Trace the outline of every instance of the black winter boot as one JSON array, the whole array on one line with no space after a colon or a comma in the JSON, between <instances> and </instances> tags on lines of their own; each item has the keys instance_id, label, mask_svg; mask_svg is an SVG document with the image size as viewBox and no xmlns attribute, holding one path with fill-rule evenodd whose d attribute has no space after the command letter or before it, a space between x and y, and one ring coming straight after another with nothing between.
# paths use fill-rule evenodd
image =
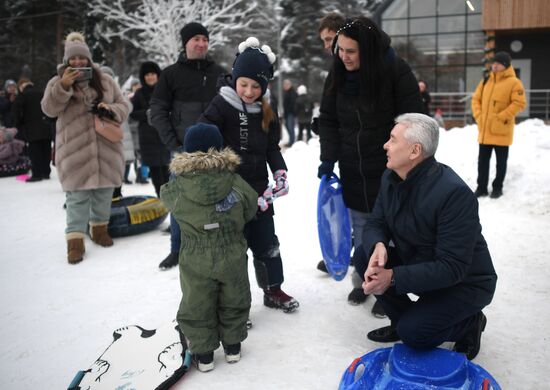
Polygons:
<instances>
[{"instance_id":1,"label":"black winter boot","mask_svg":"<svg viewBox=\"0 0 550 390\"><path fill-rule=\"evenodd\" d=\"M495 199L500 198L503 194L502 189L500 189L496 188L498 189L493 189L492 193L490 194L490 198Z\"/></svg>"},{"instance_id":2,"label":"black winter boot","mask_svg":"<svg viewBox=\"0 0 550 390\"><path fill-rule=\"evenodd\" d=\"M487 189L483 189L478 187L475 191L474 193L476 197L483 197L488 195L488 193Z\"/></svg>"},{"instance_id":3,"label":"black winter boot","mask_svg":"<svg viewBox=\"0 0 550 390\"><path fill-rule=\"evenodd\" d=\"M348 298L348 303L355 306L355 305L359 305L363 303L367 300L368 295L365 295L364 290L361 288L353 288L351 292L349 293Z\"/></svg>"},{"instance_id":4,"label":"black winter boot","mask_svg":"<svg viewBox=\"0 0 550 390\"><path fill-rule=\"evenodd\" d=\"M239 361L241 357L241 343L236 343L238 344L233 344L225 346L224 345L225 358L227 363L235 363Z\"/></svg>"},{"instance_id":5,"label":"black winter boot","mask_svg":"<svg viewBox=\"0 0 550 390\"><path fill-rule=\"evenodd\" d=\"M170 254L159 264L159 268L162 270L166 270L178 265L179 261L179 253L177 252L170 252Z\"/></svg>"},{"instance_id":6,"label":"black winter boot","mask_svg":"<svg viewBox=\"0 0 550 390\"><path fill-rule=\"evenodd\" d=\"M214 352L212 351L213 352L209 352L201 354L195 354L193 355L193 359L196 365L198 370L202 372L206 372L210 371L214 369Z\"/></svg>"}]
</instances>

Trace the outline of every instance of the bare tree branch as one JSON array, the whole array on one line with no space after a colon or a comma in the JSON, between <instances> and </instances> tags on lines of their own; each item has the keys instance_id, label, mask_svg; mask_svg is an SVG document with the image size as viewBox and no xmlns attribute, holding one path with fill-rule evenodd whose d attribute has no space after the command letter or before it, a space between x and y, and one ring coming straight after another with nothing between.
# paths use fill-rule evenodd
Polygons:
<instances>
[{"instance_id":1,"label":"bare tree branch","mask_svg":"<svg viewBox=\"0 0 550 390\"><path fill-rule=\"evenodd\" d=\"M96 27L97 32L108 41L116 37L126 41L134 46L143 50L163 66L175 62L181 49L180 37L179 32L182 26L191 22L199 22L209 29L210 43L210 48L214 48L227 42L225 33L229 30L237 30L246 28L250 23L249 13L258 6L255 1L245 3L244 0L225 0L219 1L205 0L141 0L134 2L135 6L131 8L122 0L91 0L90 6L92 10L89 15L99 17L103 20Z\"/></svg>"}]
</instances>

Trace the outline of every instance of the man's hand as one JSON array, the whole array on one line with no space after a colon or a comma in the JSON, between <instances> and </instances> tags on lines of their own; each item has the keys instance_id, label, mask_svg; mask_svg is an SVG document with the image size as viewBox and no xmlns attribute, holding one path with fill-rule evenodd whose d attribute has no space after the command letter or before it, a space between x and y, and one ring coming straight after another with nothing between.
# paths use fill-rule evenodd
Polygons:
<instances>
[{"instance_id":1,"label":"man's hand","mask_svg":"<svg viewBox=\"0 0 550 390\"><path fill-rule=\"evenodd\" d=\"M375 246L374 250L370 258L367 270L365 270L363 287L365 294L370 294L381 295L390 285L393 274L393 270L386 270L384 267L387 262L387 250L383 242L378 242Z\"/></svg>"},{"instance_id":2,"label":"man's hand","mask_svg":"<svg viewBox=\"0 0 550 390\"><path fill-rule=\"evenodd\" d=\"M369 267L365 274L365 281L362 286L365 294L370 294L381 295L390 287L393 274L393 270L376 267L371 268Z\"/></svg>"},{"instance_id":3,"label":"man's hand","mask_svg":"<svg viewBox=\"0 0 550 390\"><path fill-rule=\"evenodd\" d=\"M387 251L386 247L383 242L378 242L375 246L374 250L369 260L369 263L368 268L377 266L383 268L385 265L387 261Z\"/></svg>"}]
</instances>

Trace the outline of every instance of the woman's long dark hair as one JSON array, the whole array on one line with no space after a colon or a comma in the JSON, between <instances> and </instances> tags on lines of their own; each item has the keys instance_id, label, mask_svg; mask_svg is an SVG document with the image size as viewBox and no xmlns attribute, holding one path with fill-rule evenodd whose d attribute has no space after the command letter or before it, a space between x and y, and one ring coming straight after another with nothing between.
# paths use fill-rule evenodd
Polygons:
<instances>
[{"instance_id":1,"label":"woman's long dark hair","mask_svg":"<svg viewBox=\"0 0 550 390\"><path fill-rule=\"evenodd\" d=\"M344 84L346 77L346 70L344 65L338 54L338 47L337 42L338 36L343 35L358 42L360 63L359 74L360 83L359 88L361 100L368 104L376 105L380 92L384 74L383 69L383 50L382 35L377 25L372 21L365 17L358 17L358 18L347 20L345 24L338 30L336 38L333 44L334 59L332 69L332 79L327 90L328 94L335 94Z\"/></svg>"},{"instance_id":2,"label":"woman's long dark hair","mask_svg":"<svg viewBox=\"0 0 550 390\"><path fill-rule=\"evenodd\" d=\"M94 89L96 91L97 95L96 101L100 103L103 99L104 93L103 95L104 88L102 82L102 76L99 70L91 65L88 66L92 66L92 77L90 81L89 82L90 87Z\"/></svg>"}]
</instances>

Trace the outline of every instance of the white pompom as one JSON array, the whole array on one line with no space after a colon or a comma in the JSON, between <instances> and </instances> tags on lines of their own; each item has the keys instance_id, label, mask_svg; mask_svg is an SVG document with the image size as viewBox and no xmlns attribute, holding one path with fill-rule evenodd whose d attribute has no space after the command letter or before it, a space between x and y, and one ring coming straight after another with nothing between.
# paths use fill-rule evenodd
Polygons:
<instances>
[{"instance_id":1,"label":"white pompom","mask_svg":"<svg viewBox=\"0 0 550 390\"><path fill-rule=\"evenodd\" d=\"M259 47L259 40L257 38L253 37L250 37L246 39L246 43L248 46L249 47Z\"/></svg>"},{"instance_id":2,"label":"white pompom","mask_svg":"<svg viewBox=\"0 0 550 390\"><path fill-rule=\"evenodd\" d=\"M273 53L271 52L267 54L268 59L271 64L274 64L276 60L276 55Z\"/></svg>"},{"instance_id":3,"label":"white pompom","mask_svg":"<svg viewBox=\"0 0 550 390\"><path fill-rule=\"evenodd\" d=\"M244 41L239 44L238 49L239 53L241 53L248 47L245 41Z\"/></svg>"},{"instance_id":4,"label":"white pompom","mask_svg":"<svg viewBox=\"0 0 550 390\"><path fill-rule=\"evenodd\" d=\"M263 45L261 48L262 51L266 54L268 54L272 52L271 48L267 45Z\"/></svg>"}]
</instances>

